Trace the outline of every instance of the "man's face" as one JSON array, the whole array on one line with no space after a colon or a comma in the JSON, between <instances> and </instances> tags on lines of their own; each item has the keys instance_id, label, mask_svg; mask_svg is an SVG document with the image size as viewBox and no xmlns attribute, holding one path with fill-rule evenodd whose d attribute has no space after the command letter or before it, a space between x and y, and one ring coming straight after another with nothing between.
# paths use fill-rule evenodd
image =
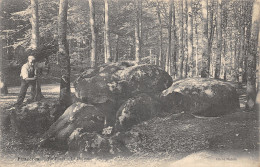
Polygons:
<instances>
[{"instance_id":1,"label":"man's face","mask_svg":"<svg viewBox=\"0 0 260 167\"><path fill-rule=\"evenodd\" d=\"M31 66L34 65L35 61L34 59L28 59L29 66L30 64Z\"/></svg>"}]
</instances>

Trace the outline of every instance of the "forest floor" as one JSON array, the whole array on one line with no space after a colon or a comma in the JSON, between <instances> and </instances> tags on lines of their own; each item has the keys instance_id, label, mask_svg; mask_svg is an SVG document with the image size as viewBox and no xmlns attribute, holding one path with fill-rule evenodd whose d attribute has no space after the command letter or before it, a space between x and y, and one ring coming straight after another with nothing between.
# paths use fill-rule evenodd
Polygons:
<instances>
[{"instance_id":1,"label":"forest floor","mask_svg":"<svg viewBox=\"0 0 260 167\"><path fill-rule=\"evenodd\" d=\"M195 166L194 161L197 166L229 166L231 165L245 167L259 166L259 131L258 112L245 112L243 110L245 106L245 87L238 90L240 97L240 102L241 112L245 113L236 120L243 122L243 127L236 129L230 129L230 133L222 135L215 139L216 144L209 149L199 149L190 153L188 149L186 153L179 153L169 154L165 153L143 154L135 154L128 157L119 156L112 158L101 158L94 157L86 159L79 157L74 157L66 152L48 149L39 148L35 145L38 135L31 136L22 134L12 133L2 122L8 113L8 109L16 102L20 87L10 87L8 96L0 96L1 128L1 134L0 149L1 153L0 162L0 167L5 166L74 166L123 166ZM42 85L42 92L46 100L57 100L59 95L59 84L49 84L47 85ZM249 130L254 136L254 138L247 136ZM233 120L226 120L228 121L233 122ZM72 93L74 90L72 87Z\"/></svg>"}]
</instances>

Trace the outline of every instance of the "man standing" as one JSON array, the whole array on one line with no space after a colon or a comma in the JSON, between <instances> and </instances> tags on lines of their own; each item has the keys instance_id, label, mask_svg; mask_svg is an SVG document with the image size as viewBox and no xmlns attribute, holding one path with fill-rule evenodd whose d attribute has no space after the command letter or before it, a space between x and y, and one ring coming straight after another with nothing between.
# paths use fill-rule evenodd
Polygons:
<instances>
[{"instance_id":1,"label":"man standing","mask_svg":"<svg viewBox=\"0 0 260 167\"><path fill-rule=\"evenodd\" d=\"M33 100L36 92L36 82L37 78L35 70L35 57L33 56L28 56L28 62L26 63L22 66L20 75L21 79L21 87L19 95L17 101L16 106L20 106L23 102L26 95L27 90L30 85L31 87L31 96L29 100Z\"/></svg>"}]
</instances>

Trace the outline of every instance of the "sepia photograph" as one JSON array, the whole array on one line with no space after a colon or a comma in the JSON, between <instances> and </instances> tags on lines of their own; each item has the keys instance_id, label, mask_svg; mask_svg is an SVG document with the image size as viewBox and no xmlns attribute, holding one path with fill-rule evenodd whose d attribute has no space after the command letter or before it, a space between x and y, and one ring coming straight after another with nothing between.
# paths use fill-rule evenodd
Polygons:
<instances>
[{"instance_id":1,"label":"sepia photograph","mask_svg":"<svg viewBox=\"0 0 260 167\"><path fill-rule=\"evenodd\" d=\"M260 0L0 0L0 167L69 167L73 166L82 167L237 167L260 167L259 150L260 73L259 69L260 33Z\"/></svg>"}]
</instances>

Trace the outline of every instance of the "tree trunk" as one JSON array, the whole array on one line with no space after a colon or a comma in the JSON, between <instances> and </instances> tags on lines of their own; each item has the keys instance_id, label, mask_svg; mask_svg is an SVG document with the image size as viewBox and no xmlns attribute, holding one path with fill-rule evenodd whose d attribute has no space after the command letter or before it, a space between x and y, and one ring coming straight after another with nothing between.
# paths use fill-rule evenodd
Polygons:
<instances>
[{"instance_id":1,"label":"tree trunk","mask_svg":"<svg viewBox=\"0 0 260 167\"><path fill-rule=\"evenodd\" d=\"M135 0L135 13L136 11L135 15L136 14L135 18L136 16L135 20L136 18L135 25L135 61L139 63L140 61L140 38L139 34L140 36L139 23L140 20L139 15L140 17L139 12L139 3L138 1L140 0Z\"/></svg>"},{"instance_id":2,"label":"tree trunk","mask_svg":"<svg viewBox=\"0 0 260 167\"><path fill-rule=\"evenodd\" d=\"M241 6L240 19L241 17L240 22L240 37L239 41L240 43L240 47L239 54L240 52L239 58L240 56L239 67L239 80L241 83L241 84L243 83L244 67L245 50L245 6L244 2L241 2Z\"/></svg>"},{"instance_id":3,"label":"tree trunk","mask_svg":"<svg viewBox=\"0 0 260 167\"><path fill-rule=\"evenodd\" d=\"M169 3L169 15L168 30L168 41L169 39L168 44L168 52L166 56L165 65L165 71L169 73L170 71L169 72L170 65L170 61L169 61L171 54L171 43L172 41L171 36L172 20L172 0L170 0Z\"/></svg>"},{"instance_id":4,"label":"tree trunk","mask_svg":"<svg viewBox=\"0 0 260 167\"><path fill-rule=\"evenodd\" d=\"M2 37L0 37L0 62L1 66L0 73L0 95L4 95L8 94L8 91L7 86L5 81L6 81L5 77L6 71L5 71L6 69L4 55L2 51ZM1 1L0 4L1 6Z\"/></svg>"},{"instance_id":5,"label":"tree trunk","mask_svg":"<svg viewBox=\"0 0 260 167\"><path fill-rule=\"evenodd\" d=\"M249 54L250 50L250 39L252 23L252 8L253 2L250 1L246 2L246 32L245 30L246 36L245 49L244 66L245 71L244 69L243 80L243 82L246 82L247 80L247 73L248 57L250 53Z\"/></svg>"},{"instance_id":6,"label":"tree trunk","mask_svg":"<svg viewBox=\"0 0 260 167\"><path fill-rule=\"evenodd\" d=\"M222 75L224 80L226 81L226 76L227 67L226 64L227 66L226 61L227 56L226 58L227 46L227 31L225 26L224 31L224 35L225 33L224 37L225 37L223 41L223 47L224 45L223 52L223 56L220 58L222 58L221 63L222 61L222 68L223 66L222 71Z\"/></svg>"},{"instance_id":7,"label":"tree trunk","mask_svg":"<svg viewBox=\"0 0 260 167\"><path fill-rule=\"evenodd\" d=\"M188 4L187 0L185 0L185 6L184 10L185 16L185 66L184 70L185 70L184 74L185 78L187 78L189 69L188 63L189 65L189 60L188 45Z\"/></svg>"},{"instance_id":8,"label":"tree trunk","mask_svg":"<svg viewBox=\"0 0 260 167\"><path fill-rule=\"evenodd\" d=\"M119 35L116 34L116 50L115 57L114 61L117 62L118 62L119 58Z\"/></svg>"},{"instance_id":9,"label":"tree trunk","mask_svg":"<svg viewBox=\"0 0 260 167\"><path fill-rule=\"evenodd\" d=\"M213 13L214 6L214 2L215 1L211 0L211 7L209 11L210 15L209 14L210 18L209 17L210 21L210 31L208 39L208 52L207 65L207 69L208 73L207 74L209 78L210 75L210 68L212 53L212 47L213 43L214 31L215 30L213 22L214 21L213 18L214 20L213 16L214 12Z\"/></svg>"},{"instance_id":10,"label":"tree trunk","mask_svg":"<svg viewBox=\"0 0 260 167\"><path fill-rule=\"evenodd\" d=\"M222 3L221 1L223 0L218 0L218 8L217 6L218 11L216 12L218 12L217 23L217 52L216 59L215 74L214 78L217 79L221 78L220 77L221 61L222 45Z\"/></svg>"},{"instance_id":11,"label":"tree trunk","mask_svg":"<svg viewBox=\"0 0 260 167\"><path fill-rule=\"evenodd\" d=\"M0 37L0 66L1 64L0 71L0 95L4 95L8 94L8 90L5 82L6 81L5 78L5 67L6 69L5 64L6 64L4 60L3 48L2 44L3 40L1 35ZM2 16L1 14L0 17L0 28L2 28ZM3 7L2 9L2 5L3 1L0 1L0 11L2 11ZM2 14L2 12L0 13Z\"/></svg>"},{"instance_id":12,"label":"tree trunk","mask_svg":"<svg viewBox=\"0 0 260 167\"><path fill-rule=\"evenodd\" d=\"M173 68L173 77L176 78L177 74L177 57L179 52L178 43L178 39L176 31L177 31L176 25L175 22L176 24L175 9L175 2L173 2L172 5L173 23L172 27L173 29L173 41L172 39L173 47L173 56L172 60Z\"/></svg>"},{"instance_id":13,"label":"tree trunk","mask_svg":"<svg viewBox=\"0 0 260 167\"><path fill-rule=\"evenodd\" d=\"M227 34L228 27L227 29L228 21L227 15L228 13L228 8L227 6L229 1L222 1L222 10L223 16L227 16L225 17L222 17L222 28L223 32L222 36L223 35L222 39L223 45L223 53L221 57L221 64L222 62L221 66L222 68L221 73L221 77L225 80L226 80L227 70L227 58L228 60L227 52L228 38L227 40L228 36L228 32Z\"/></svg>"},{"instance_id":14,"label":"tree trunk","mask_svg":"<svg viewBox=\"0 0 260 167\"><path fill-rule=\"evenodd\" d=\"M188 26L189 30L188 35L189 39L188 40L188 54L190 58L189 63L189 75L187 76L192 77L194 73L193 63L194 64L193 60L194 58L194 54L193 37L193 5L192 7L193 3L193 0L190 0L189 4L188 2L188 15L190 16L188 22Z\"/></svg>"},{"instance_id":15,"label":"tree trunk","mask_svg":"<svg viewBox=\"0 0 260 167\"><path fill-rule=\"evenodd\" d=\"M180 18L181 16L181 25L180 30L181 28L180 43L181 43L180 45L181 49L180 47L180 52L179 59L180 59L178 74L179 72L178 76L179 78L183 78L183 71L184 55L184 30L183 15L183 1L180 1L181 5Z\"/></svg>"},{"instance_id":16,"label":"tree trunk","mask_svg":"<svg viewBox=\"0 0 260 167\"><path fill-rule=\"evenodd\" d=\"M116 35L116 46L115 51L114 62L118 62L119 60L119 46L120 36L118 34L114 34ZM119 0L117 0L116 3L116 16L119 17L119 12L120 8L119 4Z\"/></svg>"},{"instance_id":17,"label":"tree trunk","mask_svg":"<svg viewBox=\"0 0 260 167\"><path fill-rule=\"evenodd\" d=\"M105 4L105 30L104 32L105 36L104 45L104 49L105 53L104 51L105 57L105 63L111 62L112 61L111 56L110 48L109 39L109 22L108 7L108 0L104 0Z\"/></svg>"},{"instance_id":18,"label":"tree trunk","mask_svg":"<svg viewBox=\"0 0 260 167\"><path fill-rule=\"evenodd\" d=\"M97 64L96 59L96 35L95 20L95 14L93 0L89 0L89 4L90 16L90 22L91 34L92 38L91 43L91 58L90 56L91 66L92 68L96 67Z\"/></svg>"},{"instance_id":19,"label":"tree trunk","mask_svg":"<svg viewBox=\"0 0 260 167\"><path fill-rule=\"evenodd\" d=\"M230 44L230 56L231 60L230 69L229 71L230 75L231 76L233 81L234 81L233 75L234 77L233 73L234 75L234 71L235 67L234 69L235 63L235 55L233 53L233 42L232 41L233 37L232 39L233 35L233 29L234 28L230 27L230 31L229 35L230 41L229 40Z\"/></svg>"},{"instance_id":20,"label":"tree trunk","mask_svg":"<svg viewBox=\"0 0 260 167\"><path fill-rule=\"evenodd\" d=\"M204 41L203 43L205 44L203 48L202 58L202 62L201 77L204 78L210 77L209 76L208 61L209 57L208 50L208 0L202 0L202 13L203 29L204 27L203 32L203 41Z\"/></svg>"},{"instance_id":21,"label":"tree trunk","mask_svg":"<svg viewBox=\"0 0 260 167\"><path fill-rule=\"evenodd\" d=\"M239 65L239 57L237 53L237 49L238 41L237 37L236 37L234 49L234 65L233 72L232 76L233 74L233 79L235 82L239 82L239 78L238 75L239 67L238 69Z\"/></svg>"},{"instance_id":22,"label":"tree trunk","mask_svg":"<svg viewBox=\"0 0 260 167\"><path fill-rule=\"evenodd\" d=\"M159 35L160 33L159 38L159 46L160 44L159 53L158 62L158 66L162 67L162 63L163 57L162 59L163 55L163 41L162 26L161 15L159 7L159 3L158 0L157 1L157 13L159 24Z\"/></svg>"},{"instance_id":23,"label":"tree trunk","mask_svg":"<svg viewBox=\"0 0 260 167\"><path fill-rule=\"evenodd\" d=\"M195 23L196 21L195 26L196 41L196 49L195 64L195 75L198 76L199 69L198 66L198 42L199 44L198 39L198 30L197 17L195 17Z\"/></svg>"},{"instance_id":24,"label":"tree trunk","mask_svg":"<svg viewBox=\"0 0 260 167\"><path fill-rule=\"evenodd\" d=\"M70 61L68 44L67 39L67 18L68 4L68 0L60 0L59 8L58 25L58 37L59 53L58 51L59 57L59 63L61 70L60 89L60 97L59 99L61 106L67 107L71 104L71 100L70 81Z\"/></svg>"},{"instance_id":25,"label":"tree trunk","mask_svg":"<svg viewBox=\"0 0 260 167\"><path fill-rule=\"evenodd\" d=\"M260 78L258 77L260 77L259 62L259 60L256 67L257 71L257 75L256 73L257 77L257 82L256 80L257 84L257 85L256 89L257 91L256 102L255 107L256 111L260 111L260 90L259 92L260 86ZM259 36L258 34L258 39L260 39L260 34L258 31Z\"/></svg>"},{"instance_id":26,"label":"tree trunk","mask_svg":"<svg viewBox=\"0 0 260 167\"><path fill-rule=\"evenodd\" d=\"M31 0L31 4L32 16L31 18L32 30L31 47L34 51L35 50L39 47L39 23L38 6L38 0Z\"/></svg>"},{"instance_id":27,"label":"tree trunk","mask_svg":"<svg viewBox=\"0 0 260 167\"><path fill-rule=\"evenodd\" d=\"M138 0L138 12L139 16L138 14L139 24L139 44L140 42L139 46L140 45L139 49L140 57L142 56L142 52L143 40L143 28L142 13L143 15L142 10L142 0Z\"/></svg>"},{"instance_id":28,"label":"tree trunk","mask_svg":"<svg viewBox=\"0 0 260 167\"><path fill-rule=\"evenodd\" d=\"M31 45L31 49L37 53L37 51L39 47L39 23L38 6L38 0L31 0L31 7L32 15L31 20L32 30ZM43 96L41 90L40 82L39 77L36 82L36 93L34 99L34 100L38 101L39 100L44 97ZM36 75L40 75L39 74L42 69L38 68L36 62ZM36 60L40 59L37 57L42 55L34 55L36 56Z\"/></svg>"},{"instance_id":29,"label":"tree trunk","mask_svg":"<svg viewBox=\"0 0 260 167\"><path fill-rule=\"evenodd\" d=\"M5 80L6 82L5 75L5 68L3 64L4 64L3 54L1 53L0 57L1 55L0 61L1 65L0 76L0 95L4 95L8 94L8 91L7 86ZM2 40L1 38L0 40ZM1 48L1 44L0 46Z\"/></svg>"},{"instance_id":30,"label":"tree trunk","mask_svg":"<svg viewBox=\"0 0 260 167\"><path fill-rule=\"evenodd\" d=\"M249 24L252 27L247 27L251 29L250 31L251 33L251 38L249 39L250 43L248 52L247 69L247 97L246 110L253 110L256 106L255 107L256 95L256 62L258 45L259 29L259 9L260 11L259 3L257 0L254 4L252 15L252 18Z\"/></svg>"}]
</instances>

